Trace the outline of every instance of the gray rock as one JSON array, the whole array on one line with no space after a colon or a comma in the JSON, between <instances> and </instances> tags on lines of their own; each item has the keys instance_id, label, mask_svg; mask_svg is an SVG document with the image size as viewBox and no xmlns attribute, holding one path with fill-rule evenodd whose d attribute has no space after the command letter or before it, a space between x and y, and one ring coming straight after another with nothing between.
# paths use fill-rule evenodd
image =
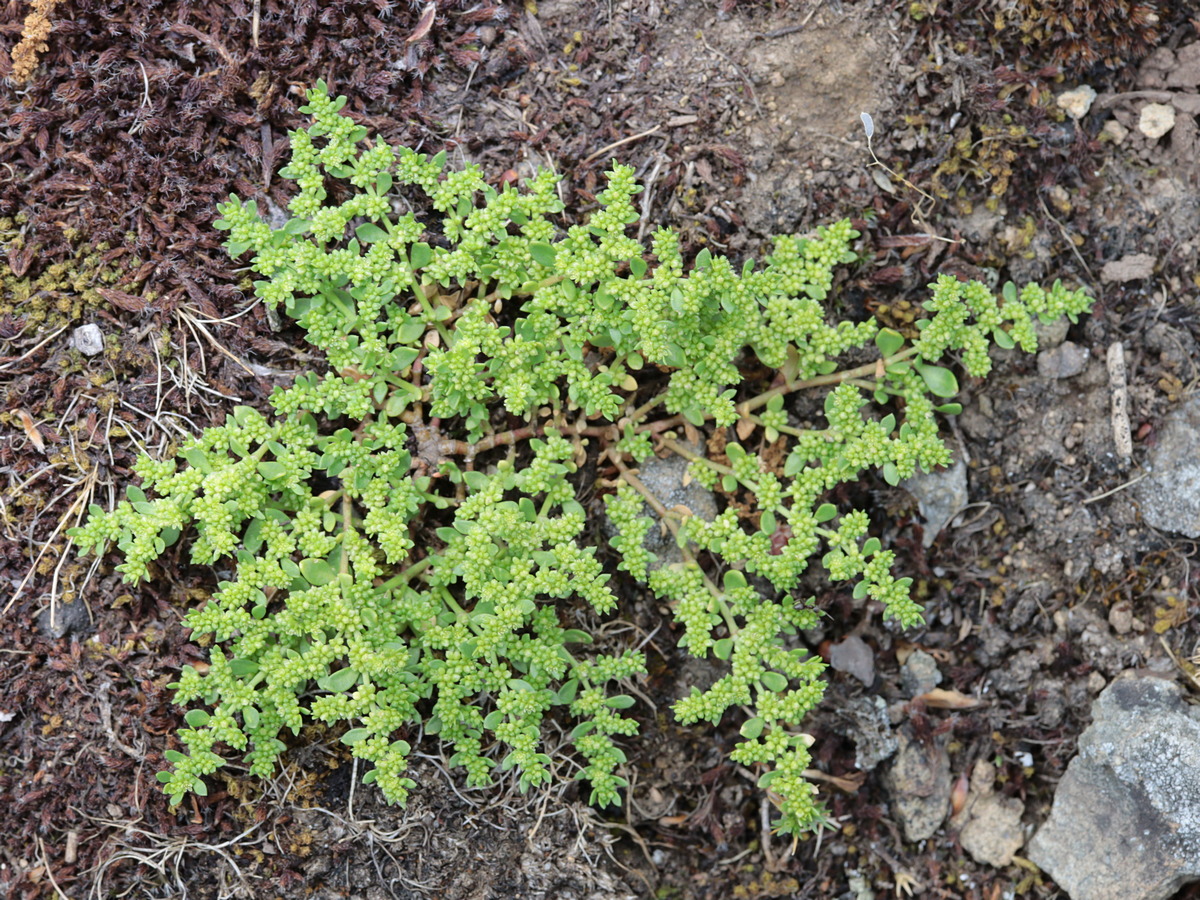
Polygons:
<instances>
[{"instance_id":1,"label":"gray rock","mask_svg":"<svg viewBox=\"0 0 1200 900\"><path fill-rule=\"evenodd\" d=\"M37 623L40 631L53 641L70 635L86 633L92 626L91 619L84 602L80 600L68 603L58 603L54 605L52 618L50 606L43 610L37 617Z\"/></svg>"},{"instance_id":2,"label":"gray rock","mask_svg":"<svg viewBox=\"0 0 1200 900\"><path fill-rule=\"evenodd\" d=\"M89 323L73 330L69 345L86 356L94 356L103 351L104 347L103 335L98 325Z\"/></svg>"},{"instance_id":3,"label":"gray rock","mask_svg":"<svg viewBox=\"0 0 1200 900\"><path fill-rule=\"evenodd\" d=\"M1053 878L1074 900L1166 900L1186 884L1200 879L1200 716L1183 702L1182 689L1171 681L1125 672L1108 687L1092 705L1093 723L1080 738L1078 755L1072 760L1056 791L1051 816L1030 842L1028 857Z\"/></svg>"},{"instance_id":4,"label":"gray rock","mask_svg":"<svg viewBox=\"0 0 1200 900\"><path fill-rule=\"evenodd\" d=\"M842 641L830 646L830 665L835 671L844 672L853 676L869 687L873 684L875 677L874 650L856 635L850 635Z\"/></svg>"},{"instance_id":5,"label":"gray rock","mask_svg":"<svg viewBox=\"0 0 1200 900\"><path fill-rule=\"evenodd\" d=\"M1103 283L1109 283L1116 282L1120 283L1148 278L1153 275L1156 259L1148 254L1132 254L1105 264L1102 268L1100 278Z\"/></svg>"},{"instance_id":6,"label":"gray rock","mask_svg":"<svg viewBox=\"0 0 1200 900\"><path fill-rule=\"evenodd\" d=\"M941 739L927 745L912 738L910 729L906 728L898 733L899 748L892 765L884 778L884 784L891 799L891 807L895 817L903 829L906 840L914 842L927 839L933 835L947 815L952 787L949 757Z\"/></svg>"},{"instance_id":7,"label":"gray rock","mask_svg":"<svg viewBox=\"0 0 1200 900\"><path fill-rule=\"evenodd\" d=\"M1067 341L1052 349L1044 350L1038 354L1037 361L1038 372L1041 377L1057 379L1069 378L1083 372L1090 356L1089 350L1070 341Z\"/></svg>"},{"instance_id":8,"label":"gray rock","mask_svg":"<svg viewBox=\"0 0 1200 900\"><path fill-rule=\"evenodd\" d=\"M942 681L942 676L934 658L922 650L917 650L909 655L900 672L901 688L909 698L914 698L936 688Z\"/></svg>"},{"instance_id":9,"label":"gray rock","mask_svg":"<svg viewBox=\"0 0 1200 900\"><path fill-rule=\"evenodd\" d=\"M653 457L645 462L638 471L638 477L648 490L669 510L679 507L685 507L693 513L708 521L714 520L718 513L714 493L693 480L685 486L688 461L681 456L673 455L664 459ZM658 561L651 564L652 569L682 561L682 554L670 530L665 527L654 527L647 533L644 543L647 549L658 557ZM644 506L644 514L655 520L656 515L648 506Z\"/></svg>"},{"instance_id":10,"label":"gray rock","mask_svg":"<svg viewBox=\"0 0 1200 900\"><path fill-rule=\"evenodd\" d=\"M918 470L914 476L901 482L901 486L917 500L920 513L926 524L922 544L927 548L931 547L938 535L958 512L968 503L968 492L966 466L958 455L950 467L927 473Z\"/></svg>"},{"instance_id":11,"label":"gray rock","mask_svg":"<svg viewBox=\"0 0 1200 900\"><path fill-rule=\"evenodd\" d=\"M1134 496L1146 522L1156 528L1182 534L1190 538L1200 538L1200 451L1200 396L1192 396L1166 416L1155 446L1150 452L1146 468L1150 474L1134 487Z\"/></svg>"},{"instance_id":12,"label":"gray rock","mask_svg":"<svg viewBox=\"0 0 1200 900\"><path fill-rule=\"evenodd\" d=\"M856 766L859 770L867 772L874 770L879 764L893 755L899 746L896 736L892 733L886 702L879 696L867 697L858 697L838 706L834 729L854 741L856 748Z\"/></svg>"},{"instance_id":13,"label":"gray rock","mask_svg":"<svg viewBox=\"0 0 1200 900\"><path fill-rule=\"evenodd\" d=\"M1065 340L1070 327L1070 321L1065 317L1060 317L1047 323L1035 318L1034 323L1034 329L1039 349L1046 350L1057 346Z\"/></svg>"}]
</instances>

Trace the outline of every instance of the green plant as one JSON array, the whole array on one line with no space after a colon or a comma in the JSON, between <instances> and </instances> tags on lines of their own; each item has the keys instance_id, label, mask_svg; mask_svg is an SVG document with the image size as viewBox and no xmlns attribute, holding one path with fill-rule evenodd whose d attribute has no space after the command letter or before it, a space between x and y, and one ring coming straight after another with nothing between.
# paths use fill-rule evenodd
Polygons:
<instances>
[{"instance_id":1,"label":"green plant","mask_svg":"<svg viewBox=\"0 0 1200 900\"><path fill-rule=\"evenodd\" d=\"M970 375L988 374L990 345L1036 349L1032 317L1075 316L1089 307L1083 292L1006 287L1000 301L981 284L938 278L915 344L871 321L828 324L823 306L836 266L855 260L848 221L820 229L815 238L779 237L763 268L700 252L688 273L674 233L658 230L650 254L627 234L638 189L630 168L614 164L596 210L560 235L555 177L543 172L521 189L489 187L476 167L446 172L443 161L379 142L361 150L366 134L319 85L308 95L313 127L292 134L292 159L281 174L298 185L290 222L275 231L236 196L220 207L232 257L252 251L258 297L296 318L329 366L271 395L272 418L244 406L187 444L174 460L138 462L141 482L112 513L96 508L74 540L97 551L116 540L128 580L151 578L150 564L187 531L192 561L237 569L186 624L214 641L206 673L187 666L175 687L181 705L197 701L161 781L174 802L222 765L217 743L245 752L253 774L268 775L283 748L282 729L298 733L306 718L352 726L343 736L388 799L402 803L413 784L405 775L410 744L396 735L437 734L474 786L488 783L494 768L519 770L521 787L546 783L556 765L540 744L543 718L561 706L575 723L570 734L595 804L618 803L624 754L614 738L638 732L620 683L645 670L639 653L587 654L588 622L618 607L596 547L598 506L582 502L594 485L580 474L588 459L617 476L605 499L618 567L670 605L688 653L729 661L728 675L674 705L680 722L718 722L735 706L747 712L733 760L760 767L787 833L812 828L822 816L806 774L810 738L794 729L822 695L822 663L798 638L820 615L796 590L811 558L908 627L921 615L864 513L827 501L830 490L876 469L889 484L949 461L934 415L955 412L956 377L940 360L955 349ZM657 451L688 456L690 477L740 500L710 521L664 506L636 476L636 465ZM781 471L738 442L727 444L723 463L692 451L677 432L709 424L789 446ZM802 391L824 391L825 428L797 428L789 418L788 399ZM642 537L664 525L675 533L682 560L655 568ZM774 386L743 380L752 356L778 373ZM398 186L417 207L441 214L436 225L402 209ZM867 363L839 368L837 359L851 352Z\"/></svg>"}]
</instances>

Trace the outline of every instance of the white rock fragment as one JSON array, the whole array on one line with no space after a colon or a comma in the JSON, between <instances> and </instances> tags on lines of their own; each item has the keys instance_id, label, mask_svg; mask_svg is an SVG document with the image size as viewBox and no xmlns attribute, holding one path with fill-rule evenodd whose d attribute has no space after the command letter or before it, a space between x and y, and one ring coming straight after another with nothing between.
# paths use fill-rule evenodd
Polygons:
<instances>
[{"instance_id":1,"label":"white rock fragment","mask_svg":"<svg viewBox=\"0 0 1200 900\"><path fill-rule=\"evenodd\" d=\"M104 347L103 335L99 327L95 324L86 324L75 329L69 342L70 346L87 356L94 356L103 351Z\"/></svg>"},{"instance_id":2,"label":"white rock fragment","mask_svg":"<svg viewBox=\"0 0 1200 900\"><path fill-rule=\"evenodd\" d=\"M1139 131L1153 140L1159 139L1173 128L1175 123L1175 111L1173 105L1152 103L1143 107L1141 111L1138 126Z\"/></svg>"},{"instance_id":3,"label":"white rock fragment","mask_svg":"<svg viewBox=\"0 0 1200 900\"><path fill-rule=\"evenodd\" d=\"M1128 129L1115 119L1110 119L1104 125L1100 133L1100 138L1109 140L1115 144L1121 144L1127 137L1129 133Z\"/></svg>"},{"instance_id":4,"label":"white rock fragment","mask_svg":"<svg viewBox=\"0 0 1200 900\"><path fill-rule=\"evenodd\" d=\"M1056 99L1056 104L1072 118L1078 121L1088 113L1097 95L1094 89L1086 85L1081 85L1073 90L1062 93Z\"/></svg>"},{"instance_id":5,"label":"white rock fragment","mask_svg":"<svg viewBox=\"0 0 1200 900\"><path fill-rule=\"evenodd\" d=\"M1149 278L1153 275L1156 262L1156 258L1149 254L1139 253L1127 255L1118 260L1113 260L1106 263L1102 269L1100 277L1103 283L1122 283Z\"/></svg>"}]
</instances>

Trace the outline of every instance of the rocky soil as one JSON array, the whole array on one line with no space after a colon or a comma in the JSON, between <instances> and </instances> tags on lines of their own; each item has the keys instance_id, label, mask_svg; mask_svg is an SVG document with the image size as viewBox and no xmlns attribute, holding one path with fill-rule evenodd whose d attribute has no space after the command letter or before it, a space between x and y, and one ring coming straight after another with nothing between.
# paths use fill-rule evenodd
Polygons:
<instances>
[{"instance_id":1,"label":"rocky soil","mask_svg":"<svg viewBox=\"0 0 1200 900\"><path fill-rule=\"evenodd\" d=\"M1200 298L1200 24L1183 4L1096 3L1075 36L1049 16L1068 2L695 2L552 0L535 4L135 0L0 0L0 502L0 870L0 890L14 897L723 898L1200 897L1196 723L1200 499ZM926 628L898 633L843 591L821 597L830 615L812 645L831 662L827 698L808 724L832 826L793 847L772 834L753 776L725 761L737 723L708 732L677 727L665 706L714 673L677 653L669 632L655 638L640 738L628 746L630 797L618 818L590 811L568 787L541 794L468 791L434 754L416 761L418 788L406 812L381 805L335 740L308 733L269 784L230 775L173 814L153 780L181 718L166 688L181 665L204 655L180 626L182 611L213 585L214 573L183 566L133 591L104 563L79 560L63 536L91 501L106 505L130 482L133 458L221 420L235 402L260 404L274 385L316 365L293 329L277 330L220 249L213 204L233 190L266 206L287 201L279 170L303 88L320 77L351 98L349 111L391 141L442 149L497 176L558 170L569 209L587 209L611 157L635 166L643 182L641 234L664 224L681 230L689 254L705 246L739 259L758 254L768 236L852 217L866 261L847 273L833 311L910 327L926 286L940 271L997 282L1059 279L1088 287L1099 302L1081 323L1046 334L1037 359L1000 355L987 383L965 383L964 414L948 422L961 464L915 484L865 484L862 495L927 607ZM658 620L648 597L623 612L640 623ZM869 147L860 113L875 123Z\"/></svg>"}]
</instances>

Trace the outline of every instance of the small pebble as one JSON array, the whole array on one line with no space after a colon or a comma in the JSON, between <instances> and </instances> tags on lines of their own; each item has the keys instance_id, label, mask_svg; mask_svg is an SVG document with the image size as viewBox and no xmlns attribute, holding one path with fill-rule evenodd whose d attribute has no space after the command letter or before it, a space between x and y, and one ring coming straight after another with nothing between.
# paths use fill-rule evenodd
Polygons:
<instances>
[{"instance_id":1,"label":"small pebble","mask_svg":"<svg viewBox=\"0 0 1200 900\"><path fill-rule=\"evenodd\" d=\"M1175 111L1173 106L1166 104L1153 104L1148 104L1142 108L1138 125L1138 129L1145 135L1153 140L1159 139L1173 128L1175 123Z\"/></svg>"},{"instance_id":2,"label":"small pebble","mask_svg":"<svg viewBox=\"0 0 1200 900\"><path fill-rule=\"evenodd\" d=\"M1073 90L1062 93L1056 99L1056 104L1072 118L1078 121L1088 113L1097 95L1095 90L1086 85L1081 85Z\"/></svg>"},{"instance_id":3,"label":"small pebble","mask_svg":"<svg viewBox=\"0 0 1200 900\"><path fill-rule=\"evenodd\" d=\"M1039 353L1037 359L1038 372L1041 377L1057 379L1069 378L1082 372L1086 367L1090 354L1086 347L1082 347L1070 341L1066 341L1057 347Z\"/></svg>"},{"instance_id":4,"label":"small pebble","mask_svg":"<svg viewBox=\"0 0 1200 900\"><path fill-rule=\"evenodd\" d=\"M69 344L75 349L87 356L94 356L103 351L104 347L103 335L99 327L94 324L87 324L74 329Z\"/></svg>"}]
</instances>

